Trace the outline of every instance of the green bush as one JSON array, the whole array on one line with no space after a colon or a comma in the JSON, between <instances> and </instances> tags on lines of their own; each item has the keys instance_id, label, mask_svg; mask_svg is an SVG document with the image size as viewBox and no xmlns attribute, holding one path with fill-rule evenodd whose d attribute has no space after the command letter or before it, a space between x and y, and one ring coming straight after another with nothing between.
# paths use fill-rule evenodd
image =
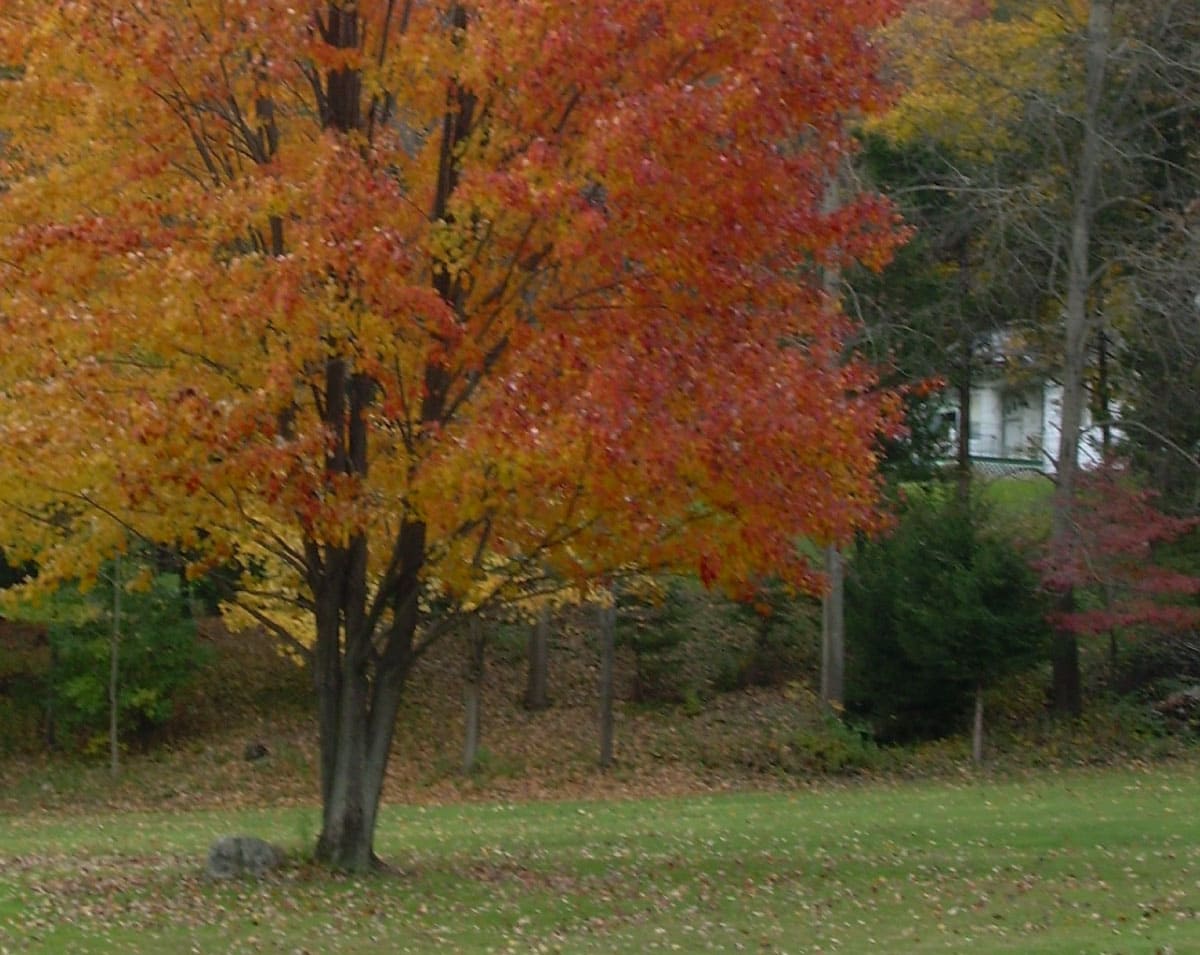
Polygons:
<instances>
[{"instance_id":1,"label":"green bush","mask_svg":"<svg viewBox=\"0 0 1200 955\"><path fill-rule=\"evenodd\" d=\"M976 690L1043 657L1048 633L1035 573L1014 544L989 526L987 513L978 502L964 503L943 488L910 492L892 534L861 546L852 560L846 586L847 702L850 711L871 721L878 738L890 741L939 738L960 728Z\"/></svg>"},{"instance_id":2,"label":"green bush","mask_svg":"<svg viewBox=\"0 0 1200 955\"><path fill-rule=\"evenodd\" d=\"M118 650L118 729L121 739L143 743L173 716L176 697L206 660L206 654L196 638L195 622L187 616L177 574L165 574L152 577L144 590L121 587ZM70 741L85 748L104 738L109 726L109 685L113 632L113 582L105 579L88 591L72 585L59 590L46 609L52 653L48 684L51 710L60 742Z\"/></svg>"}]
</instances>

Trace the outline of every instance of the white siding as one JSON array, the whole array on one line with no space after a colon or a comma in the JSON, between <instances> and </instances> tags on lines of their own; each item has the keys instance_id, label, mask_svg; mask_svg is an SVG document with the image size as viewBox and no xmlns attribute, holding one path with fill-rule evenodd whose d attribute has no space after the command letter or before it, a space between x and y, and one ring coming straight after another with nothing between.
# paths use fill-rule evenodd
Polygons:
<instances>
[{"instance_id":1,"label":"white siding","mask_svg":"<svg viewBox=\"0 0 1200 955\"><path fill-rule=\"evenodd\" d=\"M1054 383L1024 388L1012 388L997 380L979 385L971 390L970 452L973 457L1014 462L1025 461L1046 473L1053 473L1060 435L1062 388ZM1090 412L1085 408L1084 434L1080 443L1079 460L1082 467L1094 467L1101 459L1100 429L1092 425ZM947 409L956 409L958 403L948 394Z\"/></svg>"}]
</instances>

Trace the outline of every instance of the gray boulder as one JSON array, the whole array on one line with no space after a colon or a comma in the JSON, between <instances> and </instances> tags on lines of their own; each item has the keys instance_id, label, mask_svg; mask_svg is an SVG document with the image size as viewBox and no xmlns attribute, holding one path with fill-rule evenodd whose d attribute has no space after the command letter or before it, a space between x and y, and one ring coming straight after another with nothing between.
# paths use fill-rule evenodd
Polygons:
<instances>
[{"instance_id":1,"label":"gray boulder","mask_svg":"<svg viewBox=\"0 0 1200 955\"><path fill-rule=\"evenodd\" d=\"M278 847L256 837L239 835L222 837L211 846L208 854L205 872L209 878L221 880L245 876L261 877L282 865L286 854Z\"/></svg>"}]
</instances>

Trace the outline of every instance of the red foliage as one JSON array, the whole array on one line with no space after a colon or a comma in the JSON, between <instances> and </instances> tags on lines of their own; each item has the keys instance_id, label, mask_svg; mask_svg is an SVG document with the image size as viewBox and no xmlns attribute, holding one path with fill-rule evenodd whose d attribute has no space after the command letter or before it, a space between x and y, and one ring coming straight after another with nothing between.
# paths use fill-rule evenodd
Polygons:
<instances>
[{"instance_id":1,"label":"red foliage","mask_svg":"<svg viewBox=\"0 0 1200 955\"><path fill-rule=\"evenodd\" d=\"M1081 635L1092 635L1118 628L1148 626L1163 629L1182 629L1200 621L1200 607L1179 600L1200 592L1200 577L1173 570L1156 562L1155 546L1177 539L1200 524L1200 519L1169 516L1156 507L1156 492L1138 485L1122 463L1114 460L1095 470L1081 474L1072 512L1073 532L1038 564L1046 590L1060 594L1073 590L1090 590L1098 594L1103 606L1053 614L1053 625Z\"/></svg>"}]
</instances>

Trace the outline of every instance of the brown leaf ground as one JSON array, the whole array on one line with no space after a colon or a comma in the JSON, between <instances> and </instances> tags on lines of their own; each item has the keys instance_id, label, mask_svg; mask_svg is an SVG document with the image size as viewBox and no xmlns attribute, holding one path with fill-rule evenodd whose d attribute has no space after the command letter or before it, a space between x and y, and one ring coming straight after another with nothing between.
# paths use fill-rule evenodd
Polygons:
<instances>
[{"instance_id":1,"label":"brown leaf ground","mask_svg":"<svg viewBox=\"0 0 1200 955\"><path fill-rule=\"evenodd\" d=\"M811 692L803 687L752 690L717 696L698 712L678 706L631 704L633 668L628 654L620 656L617 677L616 765L606 773L598 771L598 665L586 631L568 626L555 635L551 649L551 707L534 713L520 705L526 672L519 637L496 642L490 650L483 692L483 734L478 769L466 777L460 772L464 720L461 687L463 648L451 640L435 650L419 667L409 685L396 736L385 793L388 803L440 803L469 800L636 797L793 786L802 780L772 772L773 755L787 735L818 720ZM36 752L0 761L0 813L36 810L67 812L111 808L195 808L311 804L316 798L316 728L309 707L307 678L300 669L281 659L261 635L232 633L211 620L202 625L203 640L214 650L214 660L182 701L169 735L146 752L126 752L120 778L113 783L103 762ZM271 755L255 762L244 759L246 745L263 742Z\"/></svg>"}]
</instances>

